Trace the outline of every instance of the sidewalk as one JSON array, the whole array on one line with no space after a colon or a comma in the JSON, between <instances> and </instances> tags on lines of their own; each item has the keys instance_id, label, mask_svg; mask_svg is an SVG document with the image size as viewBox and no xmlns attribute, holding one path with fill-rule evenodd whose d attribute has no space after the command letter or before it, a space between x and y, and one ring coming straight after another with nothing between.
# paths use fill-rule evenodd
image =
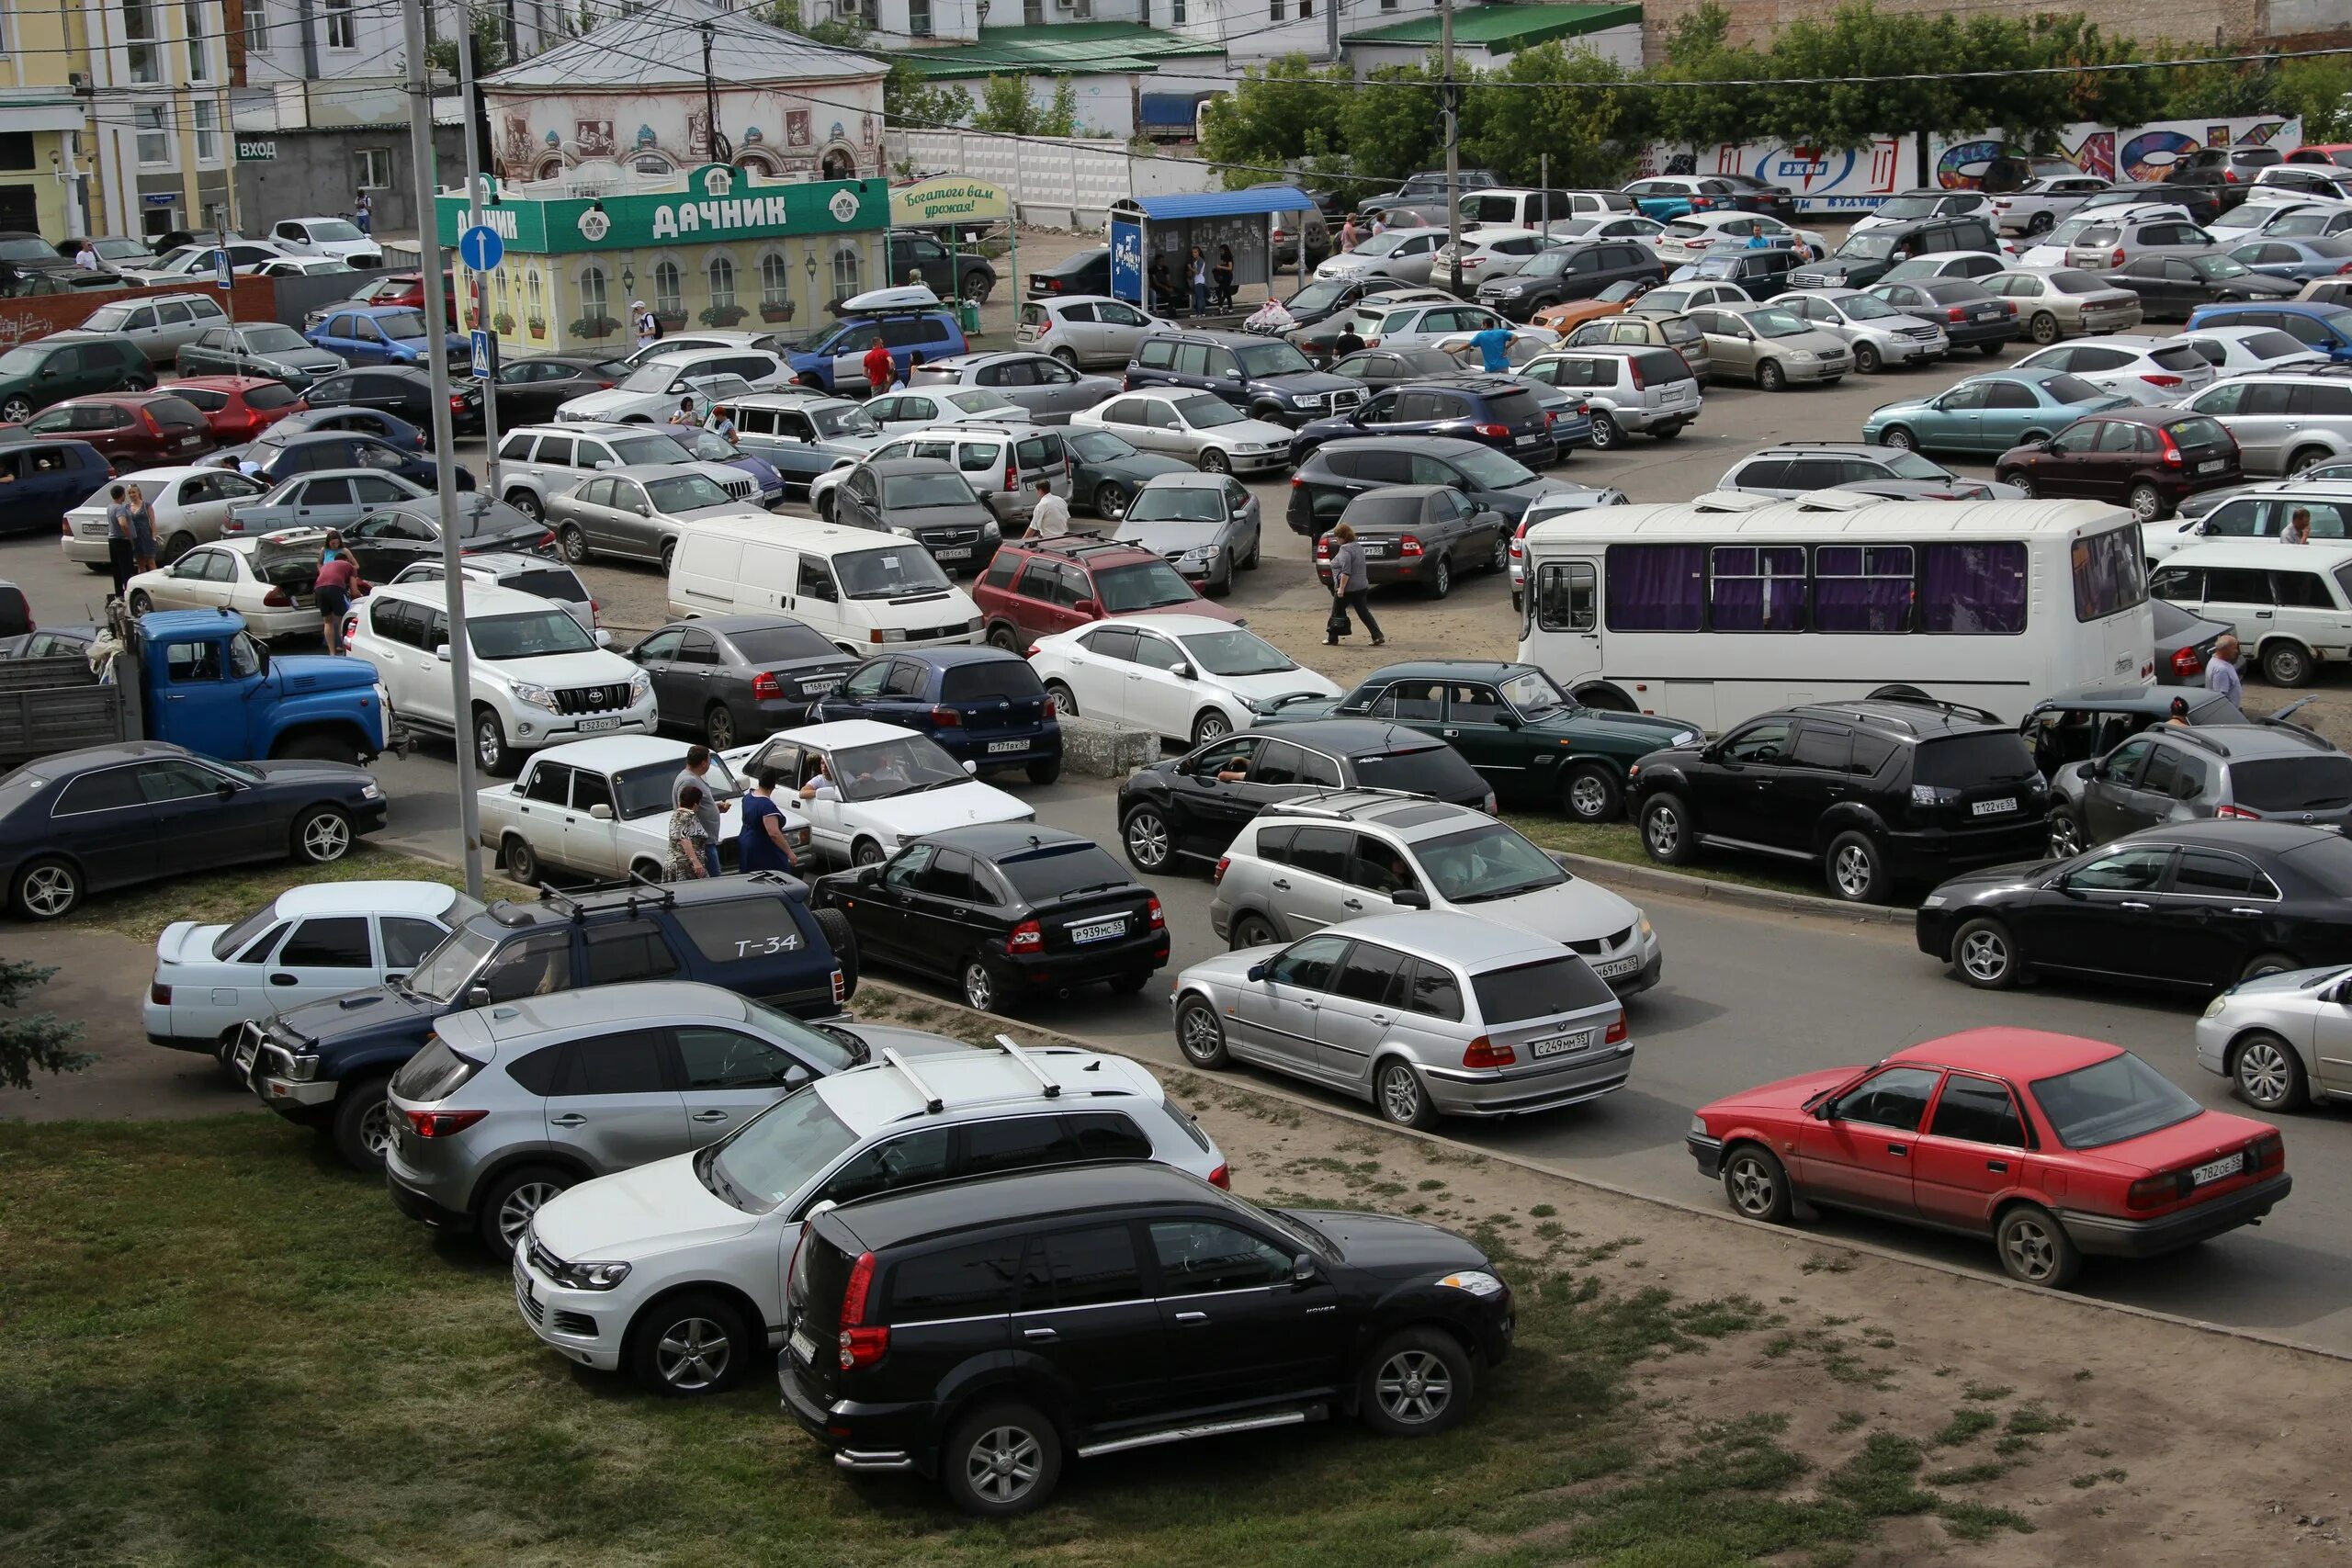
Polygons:
<instances>
[{"instance_id":1,"label":"sidewalk","mask_svg":"<svg viewBox=\"0 0 2352 1568\"><path fill-rule=\"evenodd\" d=\"M228 1078L210 1057L150 1045L143 1036L140 1005L153 971L153 947L114 933L77 927L46 928L9 923L9 955L60 971L32 997L29 1011L48 1011L85 1025L80 1049L96 1053L99 1059L83 1073L58 1077L37 1076L29 1091L0 1089L0 1122L75 1120L137 1121L185 1119L263 1109L252 1095Z\"/></svg>"}]
</instances>

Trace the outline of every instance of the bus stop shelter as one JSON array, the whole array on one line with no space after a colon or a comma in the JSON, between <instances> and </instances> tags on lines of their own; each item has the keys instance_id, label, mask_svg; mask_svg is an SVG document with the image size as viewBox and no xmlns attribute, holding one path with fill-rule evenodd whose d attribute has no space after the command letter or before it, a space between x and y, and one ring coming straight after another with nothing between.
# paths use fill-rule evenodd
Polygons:
<instances>
[{"instance_id":1,"label":"bus stop shelter","mask_svg":"<svg viewBox=\"0 0 2352 1568\"><path fill-rule=\"evenodd\" d=\"M1304 213L1315 206L1311 197L1294 186L1267 186L1240 190L1133 197L1115 202L1111 209L1112 294L1151 310L1155 303L1146 299L1147 281L1153 261L1164 262L1169 287L1181 294L1188 292L1183 267L1193 247L1199 246L1213 265L1221 244L1232 246L1236 284L1271 287L1274 276L1272 234L1278 216L1299 213L1297 268L1303 285L1306 269Z\"/></svg>"}]
</instances>

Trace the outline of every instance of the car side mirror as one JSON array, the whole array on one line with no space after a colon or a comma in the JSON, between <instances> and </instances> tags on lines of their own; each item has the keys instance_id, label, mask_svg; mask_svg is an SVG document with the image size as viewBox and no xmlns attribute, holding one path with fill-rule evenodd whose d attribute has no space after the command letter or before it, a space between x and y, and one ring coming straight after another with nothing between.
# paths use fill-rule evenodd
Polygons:
<instances>
[{"instance_id":1,"label":"car side mirror","mask_svg":"<svg viewBox=\"0 0 2352 1568\"><path fill-rule=\"evenodd\" d=\"M1430 908L1430 899L1426 892L1419 888L1401 888L1392 892L1389 896L1393 904L1399 908L1427 910Z\"/></svg>"},{"instance_id":2,"label":"car side mirror","mask_svg":"<svg viewBox=\"0 0 2352 1568\"><path fill-rule=\"evenodd\" d=\"M882 879L882 867L876 863L858 868L855 879L857 884L863 886L878 886Z\"/></svg>"},{"instance_id":3,"label":"car side mirror","mask_svg":"<svg viewBox=\"0 0 2352 1568\"><path fill-rule=\"evenodd\" d=\"M1291 1276L1292 1282L1295 1287L1302 1288L1314 1282L1319 1274L1316 1258L1311 1254L1301 1254L1295 1258Z\"/></svg>"},{"instance_id":4,"label":"car side mirror","mask_svg":"<svg viewBox=\"0 0 2352 1568\"><path fill-rule=\"evenodd\" d=\"M593 465L594 470L602 471L616 466L612 459L597 459Z\"/></svg>"},{"instance_id":5,"label":"car side mirror","mask_svg":"<svg viewBox=\"0 0 2352 1568\"><path fill-rule=\"evenodd\" d=\"M1103 614L1100 602L1091 598L1079 600L1073 606L1074 613L1087 616L1100 616Z\"/></svg>"},{"instance_id":6,"label":"car side mirror","mask_svg":"<svg viewBox=\"0 0 2352 1568\"><path fill-rule=\"evenodd\" d=\"M214 792L219 799L225 801L232 799L235 794L237 786L232 783L224 781L217 784Z\"/></svg>"},{"instance_id":7,"label":"car side mirror","mask_svg":"<svg viewBox=\"0 0 2352 1568\"><path fill-rule=\"evenodd\" d=\"M967 761L963 763L963 769L967 774L976 776L978 769L978 761Z\"/></svg>"},{"instance_id":8,"label":"car side mirror","mask_svg":"<svg viewBox=\"0 0 2352 1568\"><path fill-rule=\"evenodd\" d=\"M468 1007L476 1009L490 1006L492 1000L491 989L487 986L476 985L469 987L464 997Z\"/></svg>"},{"instance_id":9,"label":"car side mirror","mask_svg":"<svg viewBox=\"0 0 2352 1568\"><path fill-rule=\"evenodd\" d=\"M796 1062L787 1066L777 1077L776 1081L788 1091L796 1091L812 1081L812 1076L807 1068Z\"/></svg>"},{"instance_id":10,"label":"car side mirror","mask_svg":"<svg viewBox=\"0 0 2352 1568\"><path fill-rule=\"evenodd\" d=\"M601 649L610 649L614 638L609 631L600 628L594 632L594 639L595 646Z\"/></svg>"},{"instance_id":11,"label":"car side mirror","mask_svg":"<svg viewBox=\"0 0 2352 1568\"><path fill-rule=\"evenodd\" d=\"M450 661L452 656L450 646L446 643L436 645L435 651L435 660L445 662Z\"/></svg>"},{"instance_id":12,"label":"car side mirror","mask_svg":"<svg viewBox=\"0 0 2352 1568\"><path fill-rule=\"evenodd\" d=\"M594 820L608 821L613 818L613 809L610 806L603 804L595 804L589 808L589 814Z\"/></svg>"},{"instance_id":13,"label":"car side mirror","mask_svg":"<svg viewBox=\"0 0 2352 1568\"><path fill-rule=\"evenodd\" d=\"M1272 960L1254 963L1246 972L1246 978L1252 983L1258 983L1265 980L1272 969Z\"/></svg>"},{"instance_id":14,"label":"car side mirror","mask_svg":"<svg viewBox=\"0 0 2352 1568\"><path fill-rule=\"evenodd\" d=\"M1197 678L1195 668L1189 662L1181 662L1172 668L1170 672L1175 678L1185 681L1192 681Z\"/></svg>"}]
</instances>

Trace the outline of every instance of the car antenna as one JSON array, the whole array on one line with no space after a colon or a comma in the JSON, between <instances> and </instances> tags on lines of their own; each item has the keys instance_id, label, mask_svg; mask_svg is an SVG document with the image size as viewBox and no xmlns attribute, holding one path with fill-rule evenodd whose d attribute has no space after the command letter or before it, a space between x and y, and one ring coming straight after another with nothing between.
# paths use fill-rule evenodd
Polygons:
<instances>
[{"instance_id":1,"label":"car antenna","mask_svg":"<svg viewBox=\"0 0 2352 1568\"><path fill-rule=\"evenodd\" d=\"M1040 1067L1035 1059L1007 1034L1000 1032L994 1037L996 1043L1006 1054L1027 1070L1043 1087L1043 1097L1051 1100L1060 1098L1061 1086Z\"/></svg>"}]
</instances>

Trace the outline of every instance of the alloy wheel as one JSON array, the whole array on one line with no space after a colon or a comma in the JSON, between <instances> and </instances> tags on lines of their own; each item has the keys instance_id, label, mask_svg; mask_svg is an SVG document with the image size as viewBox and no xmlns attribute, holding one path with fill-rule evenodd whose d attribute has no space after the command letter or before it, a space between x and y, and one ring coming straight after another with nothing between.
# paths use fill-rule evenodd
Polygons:
<instances>
[{"instance_id":1,"label":"alloy wheel","mask_svg":"<svg viewBox=\"0 0 2352 1568\"><path fill-rule=\"evenodd\" d=\"M1849 844L1837 854L1834 872L1839 890L1848 897L1860 899L1869 891L1873 879L1873 868L1869 852L1858 844Z\"/></svg>"},{"instance_id":2,"label":"alloy wheel","mask_svg":"<svg viewBox=\"0 0 2352 1568\"><path fill-rule=\"evenodd\" d=\"M1610 805L1609 789L1606 782L1595 773L1588 772L1578 774L1570 784L1568 791L1569 803L1572 814L1582 820L1591 821L1600 819Z\"/></svg>"},{"instance_id":3,"label":"alloy wheel","mask_svg":"<svg viewBox=\"0 0 2352 1568\"><path fill-rule=\"evenodd\" d=\"M966 1475L972 1491L985 1501L1001 1506L1016 1503L1035 1487L1043 1464L1043 1450L1035 1436L1023 1427L1002 1425L981 1433L966 1455Z\"/></svg>"},{"instance_id":4,"label":"alloy wheel","mask_svg":"<svg viewBox=\"0 0 2352 1568\"><path fill-rule=\"evenodd\" d=\"M1905 427L1898 426L1890 427L1883 433L1882 440L1885 446L1897 450L1916 450L1916 440L1912 433Z\"/></svg>"},{"instance_id":5,"label":"alloy wheel","mask_svg":"<svg viewBox=\"0 0 2352 1568\"><path fill-rule=\"evenodd\" d=\"M1412 1071L1401 1064L1390 1066L1381 1078L1382 1108L1391 1120L1400 1124L1409 1124L1419 1118L1420 1111L1421 1089Z\"/></svg>"},{"instance_id":6,"label":"alloy wheel","mask_svg":"<svg viewBox=\"0 0 2352 1568\"><path fill-rule=\"evenodd\" d=\"M1384 1362L1374 1381L1375 1393L1386 1416L1402 1425L1425 1425L1440 1418L1454 1395L1452 1373L1436 1353L1416 1348L1398 1351Z\"/></svg>"},{"instance_id":7,"label":"alloy wheel","mask_svg":"<svg viewBox=\"0 0 2352 1568\"><path fill-rule=\"evenodd\" d=\"M565 1190L555 1182L535 1181L522 1184L513 1189L500 1207L497 1217L497 1227L502 1239L511 1250L539 1207Z\"/></svg>"},{"instance_id":8,"label":"alloy wheel","mask_svg":"<svg viewBox=\"0 0 2352 1568\"><path fill-rule=\"evenodd\" d=\"M1167 863L1170 849L1168 824L1154 812L1143 811L1130 816L1125 829L1126 846L1131 859L1144 869L1156 869Z\"/></svg>"},{"instance_id":9,"label":"alloy wheel","mask_svg":"<svg viewBox=\"0 0 2352 1568\"><path fill-rule=\"evenodd\" d=\"M1213 1013L1203 1007L1196 1006L1186 1009L1181 1022L1180 1043L1187 1056L1197 1062L1212 1062L1223 1046L1221 1030Z\"/></svg>"},{"instance_id":10,"label":"alloy wheel","mask_svg":"<svg viewBox=\"0 0 2352 1568\"><path fill-rule=\"evenodd\" d=\"M2006 940L1998 933L1989 930L1980 930L1970 932L1961 944L1960 961L1964 971L1977 980L1987 982L1998 981L2007 972L2011 960Z\"/></svg>"},{"instance_id":11,"label":"alloy wheel","mask_svg":"<svg viewBox=\"0 0 2352 1568\"><path fill-rule=\"evenodd\" d=\"M967 964L963 971L962 987L967 1005L978 1011L990 1011L995 999L992 978L985 964L976 960Z\"/></svg>"},{"instance_id":12,"label":"alloy wheel","mask_svg":"<svg viewBox=\"0 0 2352 1568\"><path fill-rule=\"evenodd\" d=\"M364 1150L374 1158L380 1160L388 1156L393 1143L393 1111L388 1100L380 1099L362 1115L359 1123L359 1141Z\"/></svg>"},{"instance_id":13,"label":"alloy wheel","mask_svg":"<svg viewBox=\"0 0 2352 1568\"><path fill-rule=\"evenodd\" d=\"M1735 1205L1743 1215L1756 1219L1770 1213L1778 1198L1777 1182L1772 1172L1751 1154L1735 1156L1731 1166L1728 1190Z\"/></svg>"},{"instance_id":14,"label":"alloy wheel","mask_svg":"<svg viewBox=\"0 0 2352 1568\"><path fill-rule=\"evenodd\" d=\"M1658 807L1646 813L1644 819L1645 836L1653 853L1662 859L1668 858L1679 851L1681 835L1681 825L1678 815L1671 807Z\"/></svg>"},{"instance_id":15,"label":"alloy wheel","mask_svg":"<svg viewBox=\"0 0 2352 1568\"><path fill-rule=\"evenodd\" d=\"M2293 1070L2281 1047L2268 1039L2256 1039L2242 1049L2236 1066L2236 1081L2246 1099L2260 1109L2270 1110L2285 1107L2290 1096Z\"/></svg>"},{"instance_id":16,"label":"alloy wheel","mask_svg":"<svg viewBox=\"0 0 2352 1568\"><path fill-rule=\"evenodd\" d=\"M302 841L303 853L311 860L322 863L340 859L351 846L350 825L338 814L329 811L321 811L305 825Z\"/></svg>"},{"instance_id":17,"label":"alloy wheel","mask_svg":"<svg viewBox=\"0 0 2352 1568\"><path fill-rule=\"evenodd\" d=\"M2081 829L2072 818L2061 815L2052 818L2050 823L2049 851L2052 859L2067 859L2082 852Z\"/></svg>"},{"instance_id":18,"label":"alloy wheel","mask_svg":"<svg viewBox=\"0 0 2352 1568\"><path fill-rule=\"evenodd\" d=\"M2056 1271L2058 1256L2057 1248L2043 1222L2032 1216L2020 1216L2010 1223L2006 1229L2003 1245L2013 1271L2020 1278L2037 1281L2050 1278Z\"/></svg>"},{"instance_id":19,"label":"alloy wheel","mask_svg":"<svg viewBox=\"0 0 2352 1568\"><path fill-rule=\"evenodd\" d=\"M20 885L20 897L23 904L36 918L46 919L57 917L71 908L77 896L76 880L72 871L63 865L49 864L37 867L25 874Z\"/></svg>"},{"instance_id":20,"label":"alloy wheel","mask_svg":"<svg viewBox=\"0 0 2352 1568\"><path fill-rule=\"evenodd\" d=\"M723 1326L709 1319L695 1315L670 1325L657 1344L655 1359L658 1371L665 1384L682 1391L697 1391L714 1386L724 1376L731 1356L731 1343Z\"/></svg>"}]
</instances>

